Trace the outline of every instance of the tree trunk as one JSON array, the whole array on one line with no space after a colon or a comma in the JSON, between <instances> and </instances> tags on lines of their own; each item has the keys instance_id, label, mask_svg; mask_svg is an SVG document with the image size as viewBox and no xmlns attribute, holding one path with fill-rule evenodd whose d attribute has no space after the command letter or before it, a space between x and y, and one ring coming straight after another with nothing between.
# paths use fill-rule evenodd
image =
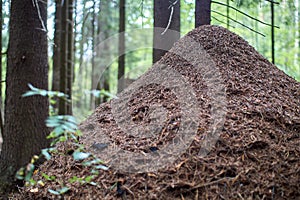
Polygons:
<instances>
[{"instance_id":1,"label":"tree trunk","mask_svg":"<svg viewBox=\"0 0 300 200\"><path fill-rule=\"evenodd\" d=\"M91 84L91 90L95 90L97 87L97 72L95 68L96 68L95 59L95 47L96 39L95 35L96 25L96 1L94 0L93 3L92 23L92 56L91 61L92 66L91 77L92 77ZM95 96L92 94L91 93L90 100L90 106L91 110L94 110L95 108Z\"/></svg>"},{"instance_id":2,"label":"tree trunk","mask_svg":"<svg viewBox=\"0 0 300 200\"><path fill-rule=\"evenodd\" d=\"M109 85L109 75L110 71L108 67L103 63L106 63L110 59L112 50L110 45L109 45L105 41L104 46L101 50L97 45L96 49L97 66L99 66L98 74L97 75L98 79L97 90L102 90L103 88L106 92L110 90ZM109 32L111 31L113 22L111 20L113 16L112 17L111 2L107 1L100 1L99 6L98 22L97 29L97 44L99 44L104 41L109 37ZM98 98L95 99L95 105L97 106L104 102L108 101L108 97L104 95L103 97L103 95Z\"/></svg>"},{"instance_id":3,"label":"tree trunk","mask_svg":"<svg viewBox=\"0 0 300 200\"><path fill-rule=\"evenodd\" d=\"M83 13L83 19L80 32L77 34L80 34L79 47L79 68L76 77L78 80L78 84L79 92L83 93L84 83L84 73L85 71L83 69L84 64L83 63L84 49L84 45L86 41L85 33L86 27L86 22L89 14L87 12L86 5L84 2L82 10L83 10L84 15ZM79 98L76 102L76 107L80 108L80 107L85 104L82 102L86 102L86 96L81 94L80 99Z\"/></svg>"},{"instance_id":4,"label":"tree trunk","mask_svg":"<svg viewBox=\"0 0 300 200\"><path fill-rule=\"evenodd\" d=\"M153 63L157 62L173 45L180 37L180 1L168 1L154 0L154 24L153 47ZM160 29L156 29L154 28L159 28L168 29L165 33ZM172 30L174 31L169 31Z\"/></svg>"},{"instance_id":5,"label":"tree trunk","mask_svg":"<svg viewBox=\"0 0 300 200\"><path fill-rule=\"evenodd\" d=\"M226 26L227 24L227 29L229 29L230 25L230 18L229 20L230 16L230 6L229 8L230 4L230 0L227 0L226 4L227 3L226 13L227 19Z\"/></svg>"},{"instance_id":6,"label":"tree trunk","mask_svg":"<svg viewBox=\"0 0 300 200\"><path fill-rule=\"evenodd\" d=\"M39 5L33 5L33 1L29 0L11 0L10 14L9 45L7 57L6 91L5 110L5 130L3 136L4 141L0 161L0 191L4 193L6 189L12 189L5 186L13 181L15 172L22 166L28 163L34 154L39 154L41 149L47 147L50 142L45 138L48 134L48 130L45 124L45 120L48 115L48 98L40 96L22 97L22 94L29 90L28 85L30 83L37 88L48 89L48 69L47 46L47 34L46 30L42 30L46 26L47 14L47 1L37 1Z\"/></svg>"},{"instance_id":7,"label":"tree trunk","mask_svg":"<svg viewBox=\"0 0 300 200\"><path fill-rule=\"evenodd\" d=\"M275 64L275 34L274 25L275 27L274 20L274 2L272 2L274 1L270 2L271 10L271 51L272 59L272 63Z\"/></svg>"},{"instance_id":8,"label":"tree trunk","mask_svg":"<svg viewBox=\"0 0 300 200\"><path fill-rule=\"evenodd\" d=\"M0 85L0 131L1 129L0 138L0 153L1 151L2 139L3 129L4 131L3 122L2 111L3 107L2 94L2 29L3 21L2 4L2 0L0 0L0 7L1 5L0 12L0 82L1 80Z\"/></svg>"},{"instance_id":9,"label":"tree trunk","mask_svg":"<svg viewBox=\"0 0 300 200\"><path fill-rule=\"evenodd\" d=\"M118 63L118 92L121 92L124 88L124 83L125 65L125 31L126 23L125 4L125 0L120 0L119 3L119 43L118 50L119 54Z\"/></svg>"},{"instance_id":10,"label":"tree trunk","mask_svg":"<svg viewBox=\"0 0 300 200\"><path fill-rule=\"evenodd\" d=\"M202 25L209 25L211 21L211 0L196 0L195 13L195 27L198 27Z\"/></svg>"},{"instance_id":11,"label":"tree trunk","mask_svg":"<svg viewBox=\"0 0 300 200\"><path fill-rule=\"evenodd\" d=\"M61 0L56 0L55 2L56 6L55 15L54 36L53 55L53 65L52 70L53 68L52 85L52 90L55 91L59 91L60 89L60 65L61 67L60 60L60 55L61 35ZM59 99L57 97L56 102L53 106L55 110L58 108L58 103Z\"/></svg>"},{"instance_id":12,"label":"tree trunk","mask_svg":"<svg viewBox=\"0 0 300 200\"><path fill-rule=\"evenodd\" d=\"M68 15L68 0L64 0L63 2L61 15L62 19L61 24L62 29L61 30L61 39L60 48L61 46L60 55L60 91L66 94L67 94L67 61L68 41L67 37L69 36L67 35L68 29L67 23ZM64 115L67 114L67 102L64 100L60 100L59 103L59 110L58 114L60 115Z\"/></svg>"},{"instance_id":13,"label":"tree trunk","mask_svg":"<svg viewBox=\"0 0 300 200\"><path fill-rule=\"evenodd\" d=\"M69 0L68 5L68 33L67 40L68 44L67 59L67 92L70 101L67 104L67 113L68 115L72 115L72 92L73 74L73 70L74 64L73 59L74 61L73 54L73 31L73 22L74 24L73 17L73 0Z\"/></svg>"},{"instance_id":14,"label":"tree trunk","mask_svg":"<svg viewBox=\"0 0 300 200\"><path fill-rule=\"evenodd\" d=\"M294 20L295 28L295 39L294 46L296 51L294 55L294 66L300 66L298 65L299 61L299 49L300 45L299 44L300 40L299 39L300 35L299 30L300 32L299 27L300 29L299 24L299 14L300 16L299 7L299 0L296 0L294 4L295 4L295 9L294 16L295 22Z\"/></svg>"}]
</instances>

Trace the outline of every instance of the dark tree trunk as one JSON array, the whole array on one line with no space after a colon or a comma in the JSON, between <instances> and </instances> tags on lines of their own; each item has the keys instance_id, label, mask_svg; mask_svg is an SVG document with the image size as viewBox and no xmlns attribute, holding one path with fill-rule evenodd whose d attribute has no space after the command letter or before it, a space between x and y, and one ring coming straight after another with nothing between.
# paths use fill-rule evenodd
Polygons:
<instances>
[{"instance_id":1,"label":"dark tree trunk","mask_svg":"<svg viewBox=\"0 0 300 200\"><path fill-rule=\"evenodd\" d=\"M176 0L169 1L167 0L161 1L163 0L154 0L154 24L153 47L153 63L157 62L173 45L180 37L180 0L176 1ZM161 30L156 29L154 29L158 27L159 28L164 28L162 29L168 28L168 30L163 34L163 30L159 29ZM174 30L172 31L169 30Z\"/></svg>"},{"instance_id":2,"label":"dark tree trunk","mask_svg":"<svg viewBox=\"0 0 300 200\"><path fill-rule=\"evenodd\" d=\"M96 0L94 0L93 3L92 23L92 53L93 51L91 61L92 66L91 77L92 77L91 84L91 90L95 90L97 87L97 73L95 59L95 48L96 38L95 33L96 27ZM90 100L90 106L91 110L94 110L95 108L95 96L92 94L91 93Z\"/></svg>"},{"instance_id":3,"label":"dark tree trunk","mask_svg":"<svg viewBox=\"0 0 300 200\"><path fill-rule=\"evenodd\" d=\"M271 49L272 59L272 63L275 64L275 34L274 25L275 27L274 20L274 2L272 1L270 2L271 10Z\"/></svg>"},{"instance_id":4,"label":"dark tree trunk","mask_svg":"<svg viewBox=\"0 0 300 200\"><path fill-rule=\"evenodd\" d=\"M195 13L195 27L198 27L202 25L209 25L211 21L211 0L196 0Z\"/></svg>"},{"instance_id":5,"label":"dark tree trunk","mask_svg":"<svg viewBox=\"0 0 300 200\"><path fill-rule=\"evenodd\" d=\"M107 1L100 1L99 6L98 24L97 27L97 44L99 44L103 41L107 39L109 36L109 31L111 30L112 24L111 20L109 20L113 17L112 14L111 8L110 6L111 2ZM103 88L106 92L110 90L109 85L109 76L110 70L102 63L106 63L107 59L110 59L111 53L111 46L106 43L105 41L103 49L97 48L96 46L96 57L98 60L97 64L100 68L99 70L98 79L100 78L97 85L97 90L102 90ZM95 105L97 106L104 102L108 101L108 97L104 95L103 95L98 98L95 99Z\"/></svg>"},{"instance_id":6,"label":"dark tree trunk","mask_svg":"<svg viewBox=\"0 0 300 200\"><path fill-rule=\"evenodd\" d=\"M227 0L226 4L227 3L226 13L227 19L226 26L227 24L227 29L229 29L230 23L230 18L229 20L230 16L230 6L229 8L230 4L230 0Z\"/></svg>"},{"instance_id":7,"label":"dark tree trunk","mask_svg":"<svg viewBox=\"0 0 300 200\"><path fill-rule=\"evenodd\" d=\"M2 4L2 0L0 0L0 7L1 5L0 12L0 82L1 80L0 85L0 131L1 129L0 138L3 133L4 128L3 125L2 108L3 108L2 93L2 29L3 21ZM1 151L1 144L2 139L0 139L0 153Z\"/></svg>"},{"instance_id":8,"label":"dark tree trunk","mask_svg":"<svg viewBox=\"0 0 300 200\"><path fill-rule=\"evenodd\" d=\"M52 86L52 90L55 91L59 91L60 89L60 65L61 67L60 60L60 55L61 35L61 0L56 0L55 2L56 6L55 15L54 36L53 55L53 67ZM56 104L52 106L56 109L58 108L58 103L59 99L56 99Z\"/></svg>"},{"instance_id":9,"label":"dark tree trunk","mask_svg":"<svg viewBox=\"0 0 300 200\"><path fill-rule=\"evenodd\" d=\"M68 44L68 33L67 35L68 29L67 21L68 19L68 0L64 0L63 3L61 13L62 20L61 23L61 39L60 48L61 46L60 53L60 91L66 94L67 94L67 66L68 62L67 58ZM59 100L59 110L58 115L63 115L67 114L67 102L63 100Z\"/></svg>"},{"instance_id":10,"label":"dark tree trunk","mask_svg":"<svg viewBox=\"0 0 300 200\"><path fill-rule=\"evenodd\" d=\"M125 65L125 31L126 23L125 4L125 0L120 0L119 3L119 44L118 48L119 53L118 64L118 92L121 92L124 88L124 83Z\"/></svg>"},{"instance_id":11,"label":"dark tree trunk","mask_svg":"<svg viewBox=\"0 0 300 200\"><path fill-rule=\"evenodd\" d=\"M44 89L48 89L48 70L47 47L47 32L42 29L46 26L47 14L47 1L37 1L39 6L33 5L33 1L29 0L11 0L9 42L7 65L6 84L5 117L5 130L3 136L4 141L0 161L0 191L7 189L6 185L12 182L16 171L22 166L28 163L34 154L39 154L41 149L47 147L50 142L45 138L48 134L48 130L44 123L48 115L48 98L40 96L22 97L22 94L29 90L27 83L30 83L36 87ZM39 9L42 21L39 18L37 9Z\"/></svg>"},{"instance_id":12,"label":"dark tree trunk","mask_svg":"<svg viewBox=\"0 0 300 200\"><path fill-rule=\"evenodd\" d=\"M68 115L72 115L72 92L73 74L73 70L74 64L73 59L74 61L73 54L73 40L73 22L74 24L73 17L73 0L69 0L68 5L68 33L67 40L68 44L67 59L67 92L70 101L67 104L67 113Z\"/></svg>"}]
</instances>

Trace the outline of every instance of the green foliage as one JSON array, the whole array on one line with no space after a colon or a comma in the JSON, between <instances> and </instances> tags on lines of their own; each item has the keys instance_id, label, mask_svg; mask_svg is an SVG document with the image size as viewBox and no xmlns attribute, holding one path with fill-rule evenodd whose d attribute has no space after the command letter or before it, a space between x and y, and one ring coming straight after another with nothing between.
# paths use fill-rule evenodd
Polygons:
<instances>
[{"instance_id":1,"label":"green foliage","mask_svg":"<svg viewBox=\"0 0 300 200\"><path fill-rule=\"evenodd\" d=\"M77 148L73 151L72 156L75 161L80 162L83 167L87 167L91 168L90 174L84 177L80 177L75 176L68 181L71 183L78 182L82 184L98 185L92 180L99 174L99 170L108 170L108 167L105 166L103 161L96 157L90 152L85 152L85 146L79 143L79 138L82 134L78 129L78 124L76 118L70 115L55 115L47 117L46 123L47 127L52 129L51 133L46 137L52 140L50 148L42 149L40 156L35 155L27 166L20 169L16 174L16 178L20 180L24 180L26 184L33 186L37 184L44 186L46 184L41 180L36 181L33 177L34 174L38 172L35 165L36 161L43 157L47 160L50 160L54 154L58 154L59 153L56 147L58 143L67 141ZM27 97L35 95L47 96L51 98L59 97L63 98L67 98L67 96L59 92L55 92L39 89L29 84L31 90L25 93L22 97ZM57 177L48 175L45 173L41 173L43 179L47 181L57 181L61 186L61 188L56 190L49 189L48 192L57 195L63 195L71 189L59 183L61 182L57 180ZM69 156L67 151L64 156ZM102 94L108 94L106 93L102 91Z\"/></svg>"},{"instance_id":2,"label":"green foliage","mask_svg":"<svg viewBox=\"0 0 300 200\"><path fill-rule=\"evenodd\" d=\"M46 121L46 125L51 128L53 128L53 130L49 135L47 138L49 139L53 139L52 143L50 144L52 145L56 144L58 142L62 142L66 141L70 138L77 142L78 142L78 137L81 136L81 132L77 130L77 124L76 120L73 116L67 115L60 115L58 116L50 116Z\"/></svg>"},{"instance_id":3,"label":"green foliage","mask_svg":"<svg viewBox=\"0 0 300 200\"><path fill-rule=\"evenodd\" d=\"M92 154L88 153L87 153L79 151L75 151L72 155L73 155L74 160L83 160L87 158Z\"/></svg>"},{"instance_id":4,"label":"green foliage","mask_svg":"<svg viewBox=\"0 0 300 200\"><path fill-rule=\"evenodd\" d=\"M42 89L37 88L30 84L28 84L28 85L30 89L30 90L23 94L22 96L25 97L36 95L47 96L50 98L57 97L62 98L66 100L68 99L68 95L65 94L61 92L55 91L49 91Z\"/></svg>"},{"instance_id":5,"label":"green foliage","mask_svg":"<svg viewBox=\"0 0 300 200\"><path fill-rule=\"evenodd\" d=\"M53 108L53 104L54 106L56 103L55 97L65 101L69 102L70 100L67 95L61 92L57 91L49 91L42 89L37 88L32 85L33 84L28 84L28 86L30 89L30 90L23 94L22 97L27 97L37 95L48 97L49 97L50 101L50 114L55 115L56 113Z\"/></svg>"},{"instance_id":6,"label":"green foliage","mask_svg":"<svg viewBox=\"0 0 300 200\"><path fill-rule=\"evenodd\" d=\"M94 175L90 175L90 176L80 178L76 176L74 176L70 179L69 180L70 183L79 182L77 183L84 184L88 184L96 186L98 184L92 181L95 177Z\"/></svg>"},{"instance_id":7,"label":"green foliage","mask_svg":"<svg viewBox=\"0 0 300 200\"><path fill-rule=\"evenodd\" d=\"M103 89L101 90L92 90L90 93L94 96L98 98L100 98L102 96L106 96L110 98L117 98L117 96Z\"/></svg>"},{"instance_id":8,"label":"green foliage","mask_svg":"<svg viewBox=\"0 0 300 200\"><path fill-rule=\"evenodd\" d=\"M69 191L71 189L67 187L62 187L62 188L58 190L54 190L50 189L48 191L53 194L56 195L61 195Z\"/></svg>"}]
</instances>

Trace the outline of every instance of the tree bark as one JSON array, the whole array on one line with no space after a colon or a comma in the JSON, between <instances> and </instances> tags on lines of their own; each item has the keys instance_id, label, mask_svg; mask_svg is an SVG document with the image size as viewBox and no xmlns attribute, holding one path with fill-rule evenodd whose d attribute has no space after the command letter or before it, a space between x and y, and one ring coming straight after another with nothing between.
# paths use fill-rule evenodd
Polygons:
<instances>
[{"instance_id":1,"label":"tree bark","mask_svg":"<svg viewBox=\"0 0 300 200\"><path fill-rule=\"evenodd\" d=\"M92 66L91 77L92 77L91 84L91 90L95 90L97 87L97 73L95 59L95 48L96 38L95 33L96 27L96 0L94 0L93 3L92 23L92 53L91 62ZM95 108L95 97L92 93L90 96L90 106L91 110L94 110Z\"/></svg>"},{"instance_id":2,"label":"tree bark","mask_svg":"<svg viewBox=\"0 0 300 200\"><path fill-rule=\"evenodd\" d=\"M62 30L61 28L61 39L60 48L61 46L60 53L60 91L66 94L67 94L67 66L68 62L67 58L68 44L68 34L67 36L68 28L67 24L68 16L68 0L64 0L63 3L61 13L62 20L61 23ZM67 102L64 100L60 100L59 103L59 110L58 115L63 115L67 114Z\"/></svg>"},{"instance_id":3,"label":"tree bark","mask_svg":"<svg viewBox=\"0 0 300 200\"><path fill-rule=\"evenodd\" d=\"M121 92L124 88L124 83L125 65L125 31L126 23L125 4L126 4L125 0L120 0L119 3L119 44L118 49L119 53L118 64L118 92Z\"/></svg>"},{"instance_id":4,"label":"tree bark","mask_svg":"<svg viewBox=\"0 0 300 200\"><path fill-rule=\"evenodd\" d=\"M154 0L154 24L153 47L153 63L157 62L173 45L180 37L180 1L173 0L172 2L168 1ZM162 33L164 32L160 29L155 29L156 27L165 29L168 28L168 29L163 35ZM173 13L172 11L173 8ZM172 30L174 31L169 31Z\"/></svg>"},{"instance_id":5,"label":"tree bark","mask_svg":"<svg viewBox=\"0 0 300 200\"><path fill-rule=\"evenodd\" d=\"M0 7L1 5L0 12L0 82L1 80L0 85L0 131L1 129L0 138L0 153L1 151L2 139L2 135L4 130L3 123L2 110L3 106L2 95L2 29L3 21L2 4L2 0L0 0Z\"/></svg>"},{"instance_id":6,"label":"tree bark","mask_svg":"<svg viewBox=\"0 0 300 200\"><path fill-rule=\"evenodd\" d=\"M73 47L74 42L73 31L73 23L74 25L73 16L73 0L69 0L68 5L68 30L67 41L68 45L67 58L67 93L69 97L69 101L67 104L67 111L66 111L68 115L72 115L72 90L74 63L74 59L73 55L74 49L73 51L74 45Z\"/></svg>"},{"instance_id":7,"label":"tree bark","mask_svg":"<svg viewBox=\"0 0 300 200\"><path fill-rule=\"evenodd\" d=\"M45 120L48 115L48 98L40 96L22 97L22 94L29 90L28 85L30 83L36 87L48 90L48 69L47 46L47 31L42 29L46 28L47 12L47 1L17 0L11 0L10 14L9 45L7 56L6 90L5 111L5 130L3 136L4 141L2 151L0 158L0 191L4 193L7 188L6 186L13 182L15 172L22 166L28 163L34 154L39 154L41 149L47 147L50 142L45 138L48 134L48 129L45 124ZM36 1L39 5L33 5Z\"/></svg>"},{"instance_id":8,"label":"tree bark","mask_svg":"<svg viewBox=\"0 0 300 200\"><path fill-rule=\"evenodd\" d=\"M52 70L53 68L52 83L52 90L55 91L59 91L60 89L60 68L61 64L60 63L60 55L61 35L61 0L56 0L55 2L56 6L55 15L54 36L53 55L53 65ZM53 106L55 110L58 108L58 103L59 99L57 97L56 102Z\"/></svg>"},{"instance_id":9,"label":"tree bark","mask_svg":"<svg viewBox=\"0 0 300 200\"><path fill-rule=\"evenodd\" d=\"M202 25L209 25L211 21L211 0L196 0L195 13L195 27L198 27Z\"/></svg>"},{"instance_id":10,"label":"tree bark","mask_svg":"<svg viewBox=\"0 0 300 200\"><path fill-rule=\"evenodd\" d=\"M272 59L272 63L275 64L275 34L274 25L275 27L274 20L274 3L272 2L270 3L271 11L271 51Z\"/></svg>"},{"instance_id":11,"label":"tree bark","mask_svg":"<svg viewBox=\"0 0 300 200\"><path fill-rule=\"evenodd\" d=\"M114 21L112 22L114 10L113 12L112 9L113 3L109 1L100 1L99 6L98 22L97 29L97 43L96 50L97 66L99 66L98 74L97 75L98 79L97 90L101 90L103 89L106 91L110 91L109 82L110 69L103 63L107 63L107 61L111 59L111 57L112 47L105 42L103 47L99 44L104 44L100 43L104 41L110 36L109 34L112 30L113 25ZM95 99L95 105L97 106L104 102L108 101L108 97L104 95L103 95L98 98ZM102 48L102 49L98 47L101 46Z\"/></svg>"}]
</instances>

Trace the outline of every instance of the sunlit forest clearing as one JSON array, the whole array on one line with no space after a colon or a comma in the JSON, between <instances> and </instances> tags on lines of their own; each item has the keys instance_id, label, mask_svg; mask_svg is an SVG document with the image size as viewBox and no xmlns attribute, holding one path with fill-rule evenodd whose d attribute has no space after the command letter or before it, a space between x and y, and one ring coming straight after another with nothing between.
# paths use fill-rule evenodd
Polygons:
<instances>
[{"instance_id":1,"label":"sunlit forest clearing","mask_svg":"<svg viewBox=\"0 0 300 200\"><path fill-rule=\"evenodd\" d=\"M2 50L0 72L1 79L0 116L0 199L296 199L300 197L300 82L300 28L299 23L300 11L298 0L221 0L217 1L207 0L138 1L128 0L111 1L79 0L33 1L2 0L0 42Z\"/></svg>"}]
</instances>

